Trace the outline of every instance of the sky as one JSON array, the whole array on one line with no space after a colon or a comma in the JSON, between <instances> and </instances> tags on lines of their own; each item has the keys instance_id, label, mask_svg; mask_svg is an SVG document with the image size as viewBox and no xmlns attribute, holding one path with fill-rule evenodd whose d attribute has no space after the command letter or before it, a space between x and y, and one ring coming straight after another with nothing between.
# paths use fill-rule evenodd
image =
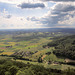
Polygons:
<instances>
[{"instance_id":1,"label":"sky","mask_svg":"<svg viewBox=\"0 0 75 75\"><path fill-rule=\"evenodd\" d=\"M75 28L75 0L0 0L0 29L21 29L36 28Z\"/></svg>"}]
</instances>

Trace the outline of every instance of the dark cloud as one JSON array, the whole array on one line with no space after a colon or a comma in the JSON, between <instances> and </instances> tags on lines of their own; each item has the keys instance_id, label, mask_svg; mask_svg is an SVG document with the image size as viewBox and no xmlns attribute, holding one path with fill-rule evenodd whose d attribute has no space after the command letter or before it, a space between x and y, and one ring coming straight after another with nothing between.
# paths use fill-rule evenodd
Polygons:
<instances>
[{"instance_id":1,"label":"dark cloud","mask_svg":"<svg viewBox=\"0 0 75 75\"><path fill-rule=\"evenodd\" d=\"M75 17L75 6L68 4L64 4L58 3L60 4L56 4L55 7L53 7L47 15L37 20L32 20L32 19L31 17L31 21L37 21L45 26L52 27L59 26L58 22L60 21L69 20L71 18ZM35 19L36 19L36 18L35 17Z\"/></svg>"},{"instance_id":2,"label":"dark cloud","mask_svg":"<svg viewBox=\"0 0 75 75\"><path fill-rule=\"evenodd\" d=\"M67 5L63 4L57 4L53 10L51 11L55 12L54 11L59 14L59 12L63 12L74 11L75 10L75 6L74 5L66 4Z\"/></svg>"},{"instance_id":3,"label":"dark cloud","mask_svg":"<svg viewBox=\"0 0 75 75\"><path fill-rule=\"evenodd\" d=\"M20 4L17 6L23 8L21 9L30 8L44 8L46 6L42 3L23 3L21 4Z\"/></svg>"},{"instance_id":4,"label":"dark cloud","mask_svg":"<svg viewBox=\"0 0 75 75\"><path fill-rule=\"evenodd\" d=\"M43 1L50 1L61 2L74 2L75 0L40 0Z\"/></svg>"},{"instance_id":5,"label":"dark cloud","mask_svg":"<svg viewBox=\"0 0 75 75\"><path fill-rule=\"evenodd\" d=\"M75 6L71 5L66 4L68 5L62 4L57 4L54 9L51 10L50 14L49 14L43 18L45 18L45 24L46 22L48 26L56 26L57 25L58 27L58 22L60 21L69 20L70 16L72 19L75 15L74 16L75 10ZM44 25L44 22L40 22L43 23ZM74 13L71 13L72 12Z\"/></svg>"}]
</instances>

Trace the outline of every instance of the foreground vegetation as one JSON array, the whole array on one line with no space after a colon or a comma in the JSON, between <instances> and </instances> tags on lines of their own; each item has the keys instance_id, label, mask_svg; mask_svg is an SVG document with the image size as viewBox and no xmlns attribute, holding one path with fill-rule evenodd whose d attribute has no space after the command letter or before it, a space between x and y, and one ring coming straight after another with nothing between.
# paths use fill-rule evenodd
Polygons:
<instances>
[{"instance_id":1,"label":"foreground vegetation","mask_svg":"<svg viewBox=\"0 0 75 75\"><path fill-rule=\"evenodd\" d=\"M27 64L20 62L13 61L9 60L0 60L0 75L75 75L75 70L73 69L68 68L68 69L63 71L55 69L47 68L42 67L44 66L39 65L35 65L28 63Z\"/></svg>"}]
</instances>

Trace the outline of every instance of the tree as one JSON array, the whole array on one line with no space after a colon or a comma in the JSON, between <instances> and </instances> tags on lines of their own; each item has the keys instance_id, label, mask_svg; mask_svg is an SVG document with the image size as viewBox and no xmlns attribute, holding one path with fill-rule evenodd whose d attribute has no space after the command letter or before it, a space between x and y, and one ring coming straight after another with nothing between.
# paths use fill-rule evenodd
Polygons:
<instances>
[{"instance_id":1,"label":"tree","mask_svg":"<svg viewBox=\"0 0 75 75\"><path fill-rule=\"evenodd\" d=\"M9 70L11 73L11 75L16 75L16 74L18 70L17 66L12 66L12 68L11 66Z\"/></svg>"},{"instance_id":2,"label":"tree","mask_svg":"<svg viewBox=\"0 0 75 75\"><path fill-rule=\"evenodd\" d=\"M39 64L40 63L42 63L42 58L40 56L38 59Z\"/></svg>"}]
</instances>

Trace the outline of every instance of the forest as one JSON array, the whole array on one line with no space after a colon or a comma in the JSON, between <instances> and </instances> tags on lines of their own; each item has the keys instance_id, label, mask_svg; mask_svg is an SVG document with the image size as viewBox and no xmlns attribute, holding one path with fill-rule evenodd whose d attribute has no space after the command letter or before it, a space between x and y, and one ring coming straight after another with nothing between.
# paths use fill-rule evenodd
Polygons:
<instances>
[{"instance_id":1,"label":"forest","mask_svg":"<svg viewBox=\"0 0 75 75\"><path fill-rule=\"evenodd\" d=\"M51 46L55 47L55 50L52 52L57 56L59 56L69 58L75 60L75 35L71 35L73 36L64 37L66 38L61 38L58 40L51 42L53 43L48 43L47 45L51 47L53 47Z\"/></svg>"}]
</instances>

